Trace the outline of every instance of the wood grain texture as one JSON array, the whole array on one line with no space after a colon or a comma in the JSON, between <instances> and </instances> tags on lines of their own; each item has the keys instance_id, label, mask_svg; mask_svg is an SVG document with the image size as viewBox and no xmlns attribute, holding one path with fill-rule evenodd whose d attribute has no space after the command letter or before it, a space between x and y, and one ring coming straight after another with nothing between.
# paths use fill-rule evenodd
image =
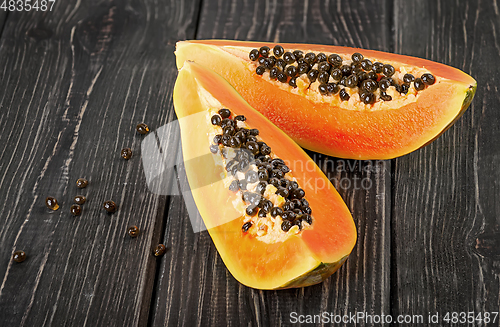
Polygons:
<instances>
[{"instance_id":1,"label":"wood grain texture","mask_svg":"<svg viewBox=\"0 0 500 327\"><path fill-rule=\"evenodd\" d=\"M56 1L52 13L10 13L0 41L0 122L4 128L0 136L0 191L2 202L0 211L0 326L129 326L146 324L153 285L156 261L150 252L161 236L165 198L148 192L139 154L142 137L135 132L136 123L145 122L154 130L174 118L171 97L176 71L173 55L175 40L193 37L199 5L197 1L165 1L160 5L153 1ZM88 200L80 217L72 217L68 210L76 194L84 194ZM43 202L47 196L55 196L62 207L57 211L49 211ZM19 249L26 251L28 259L20 264L12 264L11 253ZM102 208L102 202L113 199L120 209L110 216ZM137 239L130 239L126 233L128 225L138 225L142 234ZM135 154L129 162L120 158L120 151L123 147L131 147ZM76 188L75 181L81 177L89 179L89 186L81 190Z\"/></svg>"},{"instance_id":2,"label":"wood grain texture","mask_svg":"<svg viewBox=\"0 0 500 327\"><path fill-rule=\"evenodd\" d=\"M153 326L179 325L190 326L228 325L233 326L268 326L289 325L291 313L306 314L319 314L323 311L341 314L358 311L377 313L389 312L390 220L391 197L390 178L391 162L371 163L371 169L365 169L370 163L328 158L311 152L310 154L323 169L342 195L353 214L358 228L358 242L347 262L337 273L321 284L306 288L276 291L261 291L248 288L238 283L226 269L207 232L193 233L182 199L174 198L170 204L164 242L171 247L160 266L151 322ZM347 1L336 3L326 1L284 2L204 1L196 38L221 38L283 42L326 43L389 50L390 30L387 17L389 10L387 3L378 1L370 1L354 5ZM367 186L364 190L360 183L364 178Z\"/></svg>"},{"instance_id":3,"label":"wood grain texture","mask_svg":"<svg viewBox=\"0 0 500 327\"><path fill-rule=\"evenodd\" d=\"M419 56L449 64L465 71L478 80L477 94L470 108L458 122L431 145L395 161L394 173L393 228L393 312L407 314L445 313L450 311L475 312L498 311L500 302L500 247L499 174L500 146L496 141L500 136L498 127L500 99L498 92L500 69L495 63L500 59L499 35L500 19L497 1L426 1L418 2L396 1L395 9L396 25L396 52ZM498 319L487 326L500 326ZM487 324L476 322L477 327Z\"/></svg>"}]
</instances>

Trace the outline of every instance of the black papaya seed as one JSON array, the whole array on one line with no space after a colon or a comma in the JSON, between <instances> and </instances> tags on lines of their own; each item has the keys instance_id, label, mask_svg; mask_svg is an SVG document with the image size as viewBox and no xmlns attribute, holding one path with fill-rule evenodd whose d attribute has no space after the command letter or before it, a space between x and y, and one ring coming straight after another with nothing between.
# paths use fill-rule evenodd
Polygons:
<instances>
[{"instance_id":1,"label":"black papaya seed","mask_svg":"<svg viewBox=\"0 0 500 327\"><path fill-rule=\"evenodd\" d=\"M262 181L258 183L256 188L256 192L260 193L262 195L264 194L268 184L266 183L268 182Z\"/></svg>"},{"instance_id":2,"label":"black papaya seed","mask_svg":"<svg viewBox=\"0 0 500 327\"><path fill-rule=\"evenodd\" d=\"M292 226L292 223L290 221L286 220L282 222L281 228L284 232L288 232Z\"/></svg>"},{"instance_id":3,"label":"black papaya seed","mask_svg":"<svg viewBox=\"0 0 500 327\"><path fill-rule=\"evenodd\" d=\"M328 83L330 75L329 72L327 72L323 71L325 72L320 72L318 76L318 81L323 84L324 84Z\"/></svg>"},{"instance_id":4,"label":"black papaya seed","mask_svg":"<svg viewBox=\"0 0 500 327\"><path fill-rule=\"evenodd\" d=\"M282 72L284 70L286 66L286 62L282 59L277 59L279 60L276 60L275 66L279 68Z\"/></svg>"},{"instance_id":5,"label":"black papaya seed","mask_svg":"<svg viewBox=\"0 0 500 327\"><path fill-rule=\"evenodd\" d=\"M234 180L230 183L229 190L233 192L237 192L239 189L239 185L238 181Z\"/></svg>"},{"instance_id":6,"label":"black papaya seed","mask_svg":"<svg viewBox=\"0 0 500 327\"><path fill-rule=\"evenodd\" d=\"M359 95L362 102L366 104L370 104L374 103L376 98L374 94L370 92L366 91L364 91Z\"/></svg>"},{"instance_id":7,"label":"black papaya seed","mask_svg":"<svg viewBox=\"0 0 500 327\"><path fill-rule=\"evenodd\" d=\"M244 225L243 223L242 230L244 233L248 232L248 231L252 225L252 223L251 221L247 222Z\"/></svg>"},{"instance_id":8,"label":"black papaya seed","mask_svg":"<svg viewBox=\"0 0 500 327\"><path fill-rule=\"evenodd\" d=\"M310 66L308 64L304 63L300 64L299 64L297 69L297 73L300 75L305 74L310 70Z\"/></svg>"},{"instance_id":9,"label":"black papaya seed","mask_svg":"<svg viewBox=\"0 0 500 327\"><path fill-rule=\"evenodd\" d=\"M277 79L277 75L279 71L280 71L278 67L274 67L270 70L269 75L271 79Z\"/></svg>"},{"instance_id":10,"label":"black papaya seed","mask_svg":"<svg viewBox=\"0 0 500 327\"><path fill-rule=\"evenodd\" d=\"M341 89L339 93L340 99L343 101L347 101L351 98L350 97L349 93L344 90L346 89Z\"/></svg>"},{"instance_id":11,"label":"black papaya seed","mask_svg":"<svg viewBox=\"0 0 500 327\"><path fill-rule=\"evenodd\" d=\"M268 57L270 50L271 49L267 46L262 46L259 50L260 55L264 57Z\"/></svg>"},{"instance_id":12,"label":"black papaya seed","mask_svg":"<svg viewBox=\"0 0 500 327\"><path fill-rule=\"evenodd\" d=\"M256 70L256 74L259 75L263 75L265 71L265 67L262 65L261 65L257 67Z\"/></svg>"},{"instance_id":13,"label":"black papaya seed","mask_svg":"<svg viewBox=\"0 0 500 327\"><path fill-rule=\"evenodd\" d=\"M220 125L222 119L221 118L219 115L214 115L211 117L211 121L212 125Z\"/></svg>"},{"instance_id":14,"label":"black papaya seed","mask_svg":"<svg viewBox=\"0 0 500 327\"><path fill-rule=\"evenodd\" d=\"M424 84L429 85L433 85L435 82L435 78L432 74L428 73L426 73L421 76L421 80L422 80Z\"/></svg>"},{"instance_id":15,"label":"black papaya seed","mask_svg":"<svg viewBox=\"0 0 500 327\"><path fill-rule=\"evenodd\" d=\"M285 63L289 65L294 63L296 59L294 55L290 52L285 52L283 56L283 61L284 59Z\"/></svg>"},{"instance_id":16,"label":"black papaya seed","mask_svg":"<svg viewBox=\"0 0 500 327\"><path fill-rule=\"evenodd\" d=\"M258 49L252 49L249 54L249 59L253 61L257 60L258 59L260 54Z\"/></svg>"},{"instance_id":17,"label":"black papaya seed","mask_svg":"<svg viewBox=\"0 0 500 327\"><path fill-rule=\"evenodd\" d=\"M366 71L368 71L372 70L373 65L371 61L369 59L365 59L361 61L361 68Z\"/></svg>"},{"instance_id":18,"label":"black papaya seed","mask_svg":"<svg viewBox=\"0 0 500 327\"><path fill-rule=\"evenodd\" d=\"M342 65L340 68L341 71L343 76L347 76L351 75L351 67L348 65Z\"/></svg>"},{"instance_id":19,"label":"black papaya seed","mask_svg":"<svg viewBox=\"0 0 500 327\"><path fill-rule=\"evenodd\" d=\"M284 51L283 47L279 45L275 45L273 49L273 52L276 58L280 58L284 53Z\"/></svg>"},{"instance_id":20,"label":"black papaya seed","mask_svg":"<svg viewBox=\"0 0 500 327\"><path fill-rule=\"evenodd\" d=\"M383 90L380 94L380 99L382 99L384 101L391 101L392 99L392 97L385 92Z\"/></svg>"},{"instance_id":21,"label":"black papaya seed","mask_svg":"<svg viewBox=\"0 0 500 327\"><path fill-rule=\"evenodd\" d=\"M367 79L362 82L361 87L362 89L367 91L370 92L374 92L378 87L378 83L375 81L371 79Z\"/></svg>"},{"instance_id":22,"label":"black papaya seed","mask_svg":"<svg viewBox=\"0 0 500 327\"><path fill-rule=\"evenodd\" d=\"M214 154L216 154L218 152L219 148L218 146L213 144L213 145L210 146L210 152Z\"/></svg>"},{"instance_id":23,"label":"black papaya seed","mask_svg":"<svg viewBox=\"0 0 500 327\"><path fill-rule=\"evenodd\" d=\"M327 95L328 93L328 89L327 84L320 84L318 87L318 91L323 95Z\"/></svg>"},{"instance_id":24,"label":"black papaya seed","mask_svg":"<svg viewBox=\"0 0 500 327\"><path fill-rule=\"evenodd\" d=\"M342 58L337 54L332 54L328 56L328 61L333 67L337 67L337 68L341 66L342 64Z\"/></svg>"},{"instance_id":25,"label":"black papaya seed","mask_svg":"<svg viewBox=\"0 0 500 327\"><path fill-rule=\"evenodd\" d=\"M415 79L415 78L412 74L406 73L403 77L403 81L408 84L414 81Z\"/></svg>"},{"instance_id":26,"label":"black papaya seed","mask_svg":"<svg viewBox=\"0 0 500 327\"><path fill-rule=\"evenodd\" d=\"M417 91L420 91L424 89L425 87L425 85L421 78L416 78L414 82L414 86Z\"/></svg>"},{"instance_id":27,"label":"black papaya seed","mask_svg":"<svg viewBox=\"0 0 500 327\"><path fill-rule=\"evenodd\" d=\"M382 73L383 69L383 65L384 66L381 62L375 62L372 67L372 71L378 74L381 73Z\"/></svg>"},{"instance_id":28,"label":"black papaya seed","mask_svg":"<svg viewBox=\"0 0 500 327\"><path fill-rule=\"evenodd\" d=\"M246 209L246 214L249 216L255 216L258 212L259 208L255 205L249 205Z\"/></svg>"},{"instance_id":29,"label":"black papaya seed","mask_svg":"<svg viewBox=\"0 0 500 327\"><path fill-rule=\"evenodd\" d=\"M330 64L328 62L324 61L318 64L318 70L321 72L329 72L331 68Z\"/></svg>"},{"instance_id":30,"label":"black papaya seed","mask_svg":"<svg viewBox=\"0 0 500 327\"><path fill-rule=\"evenodd\" d=\"M304 57L305 62L311 65L313 65L316 61L317 59L315 54L311 52L309 53L307 53Z\"/></svg>"},{"instance_id":31,"label":"black papaya seed","mask_svg":"<svg viewBox=\"0 0 500 327\"><path fill-rule=\"evenodd\" d=\"M302 59L303 57L303 52L300 50L294 50L293 53L294 57L295 55L296 60Z\"/></svg>"},{"instance_id":32,"label":"black papaya seed","mask_svg":"<svg viewBox=\"0 0 500 327\"><path fill-rule=\"evenodd\" d=\"M276 187L277 188L279 187L280 183L279 179L275 177L273 177L269 179L268 183Z\"/></svg>"},{"instance_id":33,"label":"black papaya seed","mask_svg":"<svg viewBox=\"0 0 500 327\"><path fill-rule=\"evenodd\" d=\"M392 65L386 64L383 67L382 71L385 76L389 77L393 75L394 75L395 71L394 67Z\"/></svg>"},{"instance_id":34,"label":"black papaya seed","mask_svg":"<svg viewBox=\"0 0 500 327\"><path fill-rule=\"evenodd\" d=\"M355 52L357 53L353 53L351 57L353 62L354 62L358 63L362 61L364 57L363 56L362 54Z\"/></svg>"},{"instance_id":35,"label":"black papaya seed","mask_svg":"<svg viewBox=\"0 0 500 327\"><path fill-rule=\"evenodd\" d=\"M310 82L313 83L315 82L319 74L319 71L315 69L311 69L307 74L307 76Z\"/></svg>"},{"instance_id":36,"label":"black papaya seed","mask_svg":"<svg viewBox=\"0 0 500 327\"><path fill-rule=\"evenodd\" d=\"M283 210L279 207L273 207L270 211L272 217L274 218L279 215L280 217L283 213Z\"/></svg>"},{"instance_id":37,"label":"black papaya seed","mask_svg":"<svg viewBox=\"0 0 500 327\"><path fill-rule=\"evenodd\" d=\"M249 170L246 174L245 176L247 183L254 183L258 181L259 179L258 173L252 170Z\"/></svg>"},{"instance_id":38,"label":"black papaya seed","mask_svg":"<svg viewBox=\"0 0 500 327\"><path fill-rule=\"evenodd\" d=\"M224 119L225 118L229 118L231 114L231 111L229 109L223 108L218 111L218 112L220 116Z\"/></svg>"},{"instance_id":39,"label":"black papaya seed","mask_svg":"<svg viewBox=\"0 0 500 327\"><path fill-rule=\"evenodd\" d=\"M303 221L307 222L310 225L312 225L312 217L308 214L304 214L302 217Z\"/></svg>"},{"instance_id":40,"label":"black papaya seed","mask_svg":"<svg viewBox=\"0 0 500 327\"><path fill-rule=\"evenodd\" d=\"M294 77L296 76L297 72L297 68L294 66L288 66L287 68L286 66L285 73L286 75L293 78Z\"/></svg>"},{"instance_id":41,"label":"black papaya seed","mask_svg":"<svg viewBox=\"0 0 500 327\"><path fill-rule=\"evenodd\" d=\"M307 206L308 207L302 207L302 211L306 214L309 214L309 216L312 212L311 208Z\"/></svg>"},{"instance_id":42,"label":"black papaya seed","mask_svg":"<svg viewBox=\"0 0 500 327\"><path fill-rule=\"evenodd\" d=\"M317 62L319 62L319 63L327 61L327 56L323 53L319 53L317 56Z\"/></svg>"},{"instance_id":43,"label":"black papaya seed","mask_svg":"<svg viewBox=\"0 0 500 327\"><path fill-rule=\"evenodd\" d=\"M304 197L305 195L305 191L301 188L297 188L299 189L294 190L293 194L295 198L300 199Z\"/></svg>"},{"instance_id":44,"label":"black papaya seed","mask_svg":"<svg viewBox=\"0 0 500 327\"><path fill-rule=\"evenodd\" d=\"M406 83L404 83L401 85L401 89L400 93L403 94L407 94L409 89L410 85Z\"/></svg>"},{"instance_id":45,"label":"black papaya seed","mask_svg":"<svg viewBox=\"0 0 500 327\"><path fill-rule=\"evenodd\" d=\"M342 71L340 71L342 70L338 68L331 70L331 75L334 80L339 81L340 81L343 75Z\"/></svg>"},{"instance_id":46,"label":"black papaya seed","mask_svg":"<svg viewBox=\"0 0 500 327\"><path fill-rule=\"evenodd\" d=\"M271 148L266 144L264 144L260 146L260 153L264 155L269 155L271 152Z\"/></svg>"}]
</instances>

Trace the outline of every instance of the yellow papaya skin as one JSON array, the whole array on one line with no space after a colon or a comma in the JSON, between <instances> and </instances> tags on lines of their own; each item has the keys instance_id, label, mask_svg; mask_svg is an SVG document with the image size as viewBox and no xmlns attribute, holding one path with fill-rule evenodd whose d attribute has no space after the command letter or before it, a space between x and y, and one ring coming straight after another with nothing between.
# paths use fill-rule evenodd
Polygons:
<instances>
[{"instance_id":1,"label":"yellow papaya skin","mask_svg":"<svg viewBox=\"0 0 500 327\"><path fill-rule=\"evenodd\" d=\"M195 61L213 70L228 81L252 107L263 114L304 148L336 157L355 159L390 159L407 154L432 142L451 126L465 111L471 102L477 87L476 81L470 76L455 68L431 61L418 58L370 50L335 46L303 44L289 44L279 43L286 49L298 49L306 53L310 51L348 55L358 51L368 58L386 63L410 65L424 69L438 78L438 82L422 92L417 101L389 110L358 110L346 109L330 103L317 103L303 95L278 87L261 76L255 74L246 50L267 45L272 49L276 43L234 41L228 40L194 40L178 42L176 52L178 68L182 67L186 60Z\"/></svg>"},{"instance_id":2,"label":"yellow papaya skin","mask_svg":"<svg viewBox=\"0 0 500 327\"><path fill-rule=\"evenodd\" d=\"M262 242L256 237L242 231L244 216L237 212L233 203L242 196L230 191L224 185L223 181L206 184L200 183L200 179L208 179L206 175L218 176L226 171L214 160L207 160L202 163L186 166L186 173L193 198L210 235L221 257L229 271L238 281L247 286L258 289L276 289L302 287L319 283L335 272L345 261L355 245L357 236L355 225L350 212L340 196L323 173L297 144L261 114L252 108L222 77L197 63L187 62L180 71L174 89L174 106L180 124L183 155L186 162L201 156L207 156L211 142L207 136L211 128L209 110L215 108L229 108L234 115L244 115L249 128L259 128L261 138L272 148L274 154L285 161L302 162L307 169L293 168L293 175L304 190L313 212L313 224L299 233L288 237L285 241L272 243ZM319 183L310 183L311 180L323 181L322 187L316 187ZM194 185L204 185L201 187L191 187Z\"/></svg>"}]
</instances>

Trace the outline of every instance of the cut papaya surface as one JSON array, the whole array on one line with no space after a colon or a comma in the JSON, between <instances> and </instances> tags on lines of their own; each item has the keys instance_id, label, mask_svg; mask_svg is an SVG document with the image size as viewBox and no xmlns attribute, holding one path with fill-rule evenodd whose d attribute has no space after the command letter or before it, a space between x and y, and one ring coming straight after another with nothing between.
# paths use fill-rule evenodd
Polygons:
<instances>
[{"instance_id":1,"label":"cut papaya surface","mask_svg":"<svg viewBox=\"0 0 500 327\"><path fill-rule=\"evenodd\" d=\"M213 70L227 80L251 106L264 115L304 148L337 157L357 159L389 159L404 155L432 142L455 122L466 110L475 94L476 82L472 77L455 68L424 59L370 50L335 46L300 44L283 44L221 40L178 41L176 51L177 65L180 69L186 60L195 61Z\"/></svg>"},{"instance_id":2,"label":"cut papaya surface","mask_svg":"<svg viewBox=\"0 0 500 327\"><path fill-rule=\"evenodd\" d=\"M298 145L264 116L252 108L221 76L196 63L186 62L180 71L174 88L174 106L180 124L183 156L186 163L186 174L194 200L217 250L229 271L242 284L259 289L275 289L307 286L321 282L340 267L354 247L356 240L356 229L351 214L340 196L323 173Z\"/></svg>"}]
</instances>

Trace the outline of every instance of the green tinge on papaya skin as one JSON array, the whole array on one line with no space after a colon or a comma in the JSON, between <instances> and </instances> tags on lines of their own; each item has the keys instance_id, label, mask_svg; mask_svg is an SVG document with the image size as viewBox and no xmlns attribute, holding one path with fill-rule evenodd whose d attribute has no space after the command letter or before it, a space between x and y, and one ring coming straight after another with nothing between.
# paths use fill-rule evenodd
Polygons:
<instances>
[{"instance_id":1,"label":"green tinge on papaya skin","mask_svg":"<svg viewBox=\"0 0 500 327\"><path fill-rule=\"evenodd\" d=\"M343 264L347 260L347 256L337 262L331 263L322 263L312 270L306 274L295 279L278 289L284 289L309 286L317 284L321 282L338 270Z\"/></svg>"},{"instance_id":2,"label":"green tinge on papaya skin","mask_svg":"<svg viewBox=\"0 0 500 327\"><path fill-rule=\"evenodd\" d=\"M475 85L470 85L467 89L465 97L460 111L452 121L438 134L432 139L425 143L425 144L421 146L424 147L428 145L434 141L445 132L453 125L454 125L457 120L464 114L470 105L473 99L477 89L477 84L473 84Z\"/></svg>"}]
</instances>

